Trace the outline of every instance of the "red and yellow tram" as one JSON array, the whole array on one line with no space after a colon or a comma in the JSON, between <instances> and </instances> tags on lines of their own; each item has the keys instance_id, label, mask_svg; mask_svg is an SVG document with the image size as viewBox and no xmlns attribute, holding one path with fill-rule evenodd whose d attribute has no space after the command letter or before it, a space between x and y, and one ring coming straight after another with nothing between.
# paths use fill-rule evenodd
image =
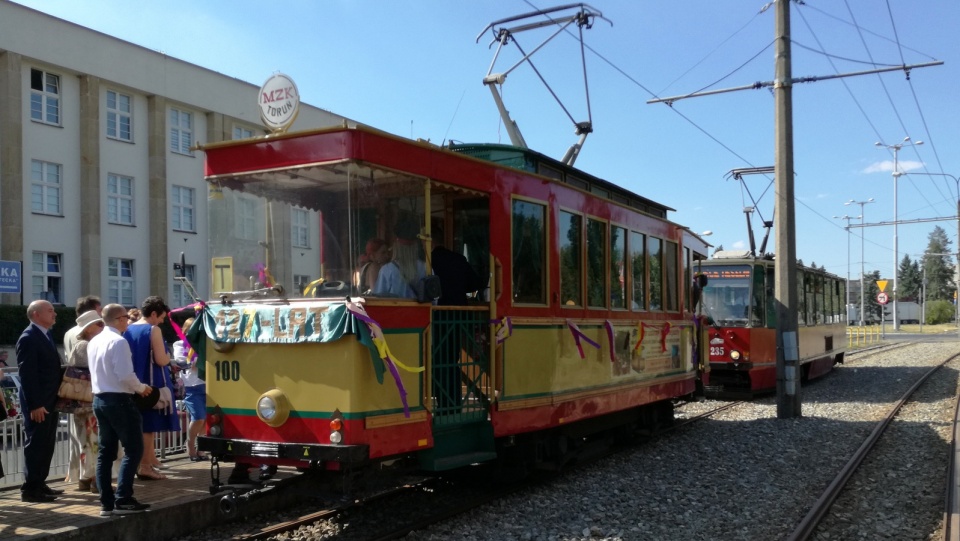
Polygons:
<instances>
[{"instance_id":1,"label":"red and yellow tram","mask_svg":"<svg viewBox=\"0 0 960 541\"><path fill-rule=\"evenodd\" d=\"M503 145L435 145L407 140L364 127L346 127L204 145L210 194L209 228L213 291L189 337L201 354L207 388L208 427L198 446L219 460L256 464L282 464L331 470L360 467L388 459L411 456L426 470L443 470L488 460L507 453L526 461L557 462L596 433L624 426L650 430L672 421L672 401L694 394L701 369L700 328L693 312L691 289L695 262L704 259L708 244L687 229L666 219L669 208L529 150ZM360 255L370 239L381 239L394 246L394 258L402 246L416 243L422 276L400 297L363 292L356 279ZM486 284L463 305L451 307L435 289L431 260L435 243L462 255ZM412 219L417 239L400 233Z\"/></svg>"},{"instance_id":2,"label":"red and yellow tram","mask_svg":"<svg viewBox=\"0 0 960 541\"><path fill-rule=\"evenodd\" d=\"M774 301L774 261L770 258L751 257L748 252L728 252L717 252L712 259L702 262L700 270L709 280L703 291L703 313L711 324L708 328L710 376L704 390L707 397L747 396L776 390L776 338L777 316ZM843 363L846 344L845 283L843 279L818 269L800 266L798 270L798 344L802 379L810 380L830 372L836 363Z\"/></svg>"}]
</instances>

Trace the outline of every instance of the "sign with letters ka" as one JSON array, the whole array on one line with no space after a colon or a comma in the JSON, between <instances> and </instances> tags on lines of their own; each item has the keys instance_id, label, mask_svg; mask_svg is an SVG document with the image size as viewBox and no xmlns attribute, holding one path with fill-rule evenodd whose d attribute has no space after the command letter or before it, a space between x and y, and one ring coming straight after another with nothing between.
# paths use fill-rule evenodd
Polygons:
<instances>
[{"instance_id":1,"label":"sign with letters ka","mask_svg":"<svg viewBox=\"0 0 960 541\"><path fill-rule=\"evenodd\" d=\"M22 274L21 261L0 261L0 293L13 293L17 294L21 293L22 283L21 278Z\"/></svg>"}]
</instances>

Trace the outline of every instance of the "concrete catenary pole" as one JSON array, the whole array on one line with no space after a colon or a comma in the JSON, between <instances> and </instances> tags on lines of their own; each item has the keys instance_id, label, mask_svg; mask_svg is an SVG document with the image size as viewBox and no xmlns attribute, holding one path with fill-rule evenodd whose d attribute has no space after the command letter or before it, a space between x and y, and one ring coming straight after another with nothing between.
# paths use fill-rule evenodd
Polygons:
<instances>
[{"instance_id":1,"label":"concrete catenary pole","mask_svg":"<svg viewBox=\"0 0 960 541\"><path fill-rule=\"evenodd\" d=\"M777 351L776 369L777 375L777 415L779 419L801 417L801 395L799 371L799 355L797 335L797 309L798 301L795 217L792 112L792 84L789 1L778 1L776 5L776 24L775 33L776 47L774 95L775 99L775 200L776 226L775 295L778 316L776 337Z\"/></svg>"}]
</instances>

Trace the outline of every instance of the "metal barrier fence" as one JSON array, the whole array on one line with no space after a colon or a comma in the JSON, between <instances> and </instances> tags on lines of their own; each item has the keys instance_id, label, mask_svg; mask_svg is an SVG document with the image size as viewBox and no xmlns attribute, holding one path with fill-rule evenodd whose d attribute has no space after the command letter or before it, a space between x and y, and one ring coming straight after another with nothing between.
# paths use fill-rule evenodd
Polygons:
<instances>
[{"instance_id":1,"label":"metal barrier fence","mask_svg":"<svg viewBox=\"0 0 960 541\"><path fill-rule=\"evenodd\" d=\"M0 450L0 457L5 475L0 481L0 488L19 485L24 482L23 466L24 458L23 454L24 438L22 415L0 422L0 431L3 435L3 446ZM66 476L69 466L69 451L70 437L68 431L69 416L61 413L57 436L57 441L51 465L49 481L58 481ZM186 413L178 410L181 427L179 432L155 433L155 447L160 458L186 452L186 427L188 423Z\"/></svg>"},{"instance_id":2,"label":"metal barrier fence","mask_svg":"<svg viewBox=\"0 0 960 541\"><path fill-rule=\"evenodd\" d=\"M862 347L875 342L879 342L882 338L881 329L881 325L868 325L866 326L848 326L846 330L848 342L848 348Z\"/></svg>"}]
</instances>

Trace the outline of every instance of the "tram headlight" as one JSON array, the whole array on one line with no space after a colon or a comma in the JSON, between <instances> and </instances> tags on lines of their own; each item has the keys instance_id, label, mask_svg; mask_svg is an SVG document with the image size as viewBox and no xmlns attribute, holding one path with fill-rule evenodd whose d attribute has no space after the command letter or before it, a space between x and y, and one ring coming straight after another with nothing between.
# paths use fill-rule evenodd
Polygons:
<instances>
[{"instance_id":1,"label":"tram headlight","mask_svg":"<svg viewBox=\"0 0 960 541\"><path fill-rule=\"evenodd\" d=\"M735 361L739 361L741 358L741 354L738 350L733 350L730 352L730 356L731 360Z\"/></svg>"},{"instance_id":2,"label":"tram headlight","mask_svg":"<svg viewBox=\"0 0 960 541\"><path fill-rule=\"evenodd\" d=\"M286 421L289 416L290 410L288 402L284 394L278 389L273 389L260 396L257 402L256 409L258 417L265 423L273 427L281 426Z\"/></svg>"}]
</instances>

